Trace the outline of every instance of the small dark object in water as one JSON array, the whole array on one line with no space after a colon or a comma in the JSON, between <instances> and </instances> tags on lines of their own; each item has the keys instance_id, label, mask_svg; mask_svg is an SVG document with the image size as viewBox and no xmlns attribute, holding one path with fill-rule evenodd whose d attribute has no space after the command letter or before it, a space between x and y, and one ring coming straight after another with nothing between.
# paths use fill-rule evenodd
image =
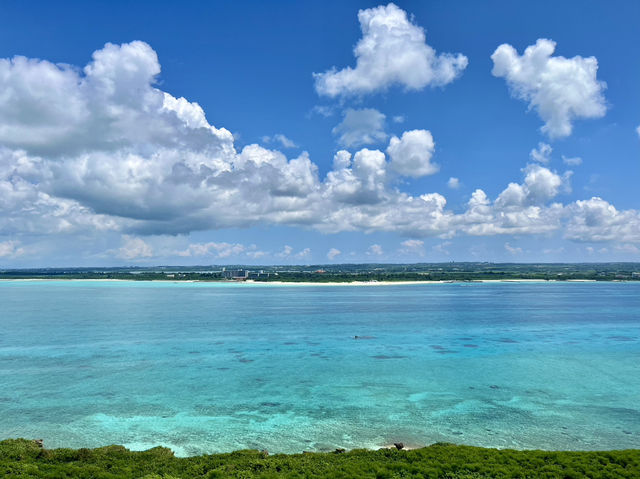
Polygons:
<instances>
[{"instance_id":1,"label":"small dark object in water","mask_svg":"<svg viewBox=\"0 0 640 479\"><path fill-rule=\"evenodd\" d=\"M397 442L399 443L394 443L394 447L395 446L397 450L402 450L404 448L404 444L401 442Z\"/></svg>"},{"instance_id":2,"label":"small dark object in water","mask_svg":"<svg viewBox=\"0 0 640 479\"><path fill-rule=\"evenodd\" d=\"M339 448L335 449L334 453L338 454L345 453L346 451L346 450L342 448Z\"/></svg>"},{"instance_id":3,"label":"small dark object in water","mask_svg":"<svg viewBox=\"0 0 640 479\"><path fill-rule=\"evenodd\" d=\"M495 385L490 385L490 388L493 389L499 389L499 386Z\"/></svg>"},{"instance_id":4,"label":"small dark object in water","mask_svg":"<svg viewBox=\"0 0 640 479\"><path fill-rule=\"evenodd\" d=\"M375 339L375 337L373 336L363 336L355 335L354 338L356 340L368 340Z\"/></svg>"},{"instance_id":5,"label":"small dark object in water","mask_svg":"<svg viewBox=\"0 0 640 479\"><path fill-rule=\"evenodd\" d=\"M632 433L631 431L623 430L622 432L625 434L631 435Z\"/></svg>"}]
</instances>

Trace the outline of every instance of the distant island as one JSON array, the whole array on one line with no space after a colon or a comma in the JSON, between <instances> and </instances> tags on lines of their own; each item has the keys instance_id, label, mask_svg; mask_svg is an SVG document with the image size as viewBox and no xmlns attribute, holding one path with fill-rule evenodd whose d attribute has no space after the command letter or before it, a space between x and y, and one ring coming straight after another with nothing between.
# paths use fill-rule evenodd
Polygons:
<instances>
[{"instance_id":1,"label":"distant island","mask_svg":"<svg viewBox=\"0 0 640 479\"><path fill-rule=\"evenodd\" d=\"M238 265L126 267L0 269L0 280L33 279L62 279L164 281L237 281L304 283L400 282L456 281L525 280L554 281L640 281L640 263L517 263L451 262L445 263L390 264L275 265L263 266Z\"/></svg>"}]
</instances>

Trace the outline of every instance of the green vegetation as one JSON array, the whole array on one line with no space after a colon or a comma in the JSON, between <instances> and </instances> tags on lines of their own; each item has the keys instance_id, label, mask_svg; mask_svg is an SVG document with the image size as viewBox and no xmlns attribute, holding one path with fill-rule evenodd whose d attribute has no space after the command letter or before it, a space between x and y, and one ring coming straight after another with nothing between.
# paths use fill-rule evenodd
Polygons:
<instances>
[{"instance_id":1,"label":"green vegetation","mask_svg":"<svg viewBox=\"0 0 640 479\"><path fill-rule=\"evenodd\" d=\"M289 455L273 455L251 450L176 459L171 450L159 447L143 452L132 452L121 446L111 446L94 449L43 449L37 442L21 439L11 439L0 442L0 477L94 478L144 478L148 479L171 478L295 478L312 477L345 478L445 478L451 479L512 478L640 478L640 450L585 452L561 452L498 450L448 444L435 444L425 448L409 451L385 449L376 451L358 450L342 453L309 453Z\"/></svg>"},{"instance_id":2,"label":"green vegetation","mask_svg":"<svg viewBox=\"0 0 640 479\"><path fill-rule=\"evenodd\" d=\"M511 280L518 279L563 281L571 280L618 281L640 280L640 263L540 263L456 263L391 264L290 265L284 266L252 266L240 265L226 266L224 271L222 266L212 266L128 268L59 268L0 270L0 279L98 279L196 281L229 281L230 272L246 271L249 279L261 282L324 282L385 281L463 281L486 280Z\"/></svg>"}]
</instances>

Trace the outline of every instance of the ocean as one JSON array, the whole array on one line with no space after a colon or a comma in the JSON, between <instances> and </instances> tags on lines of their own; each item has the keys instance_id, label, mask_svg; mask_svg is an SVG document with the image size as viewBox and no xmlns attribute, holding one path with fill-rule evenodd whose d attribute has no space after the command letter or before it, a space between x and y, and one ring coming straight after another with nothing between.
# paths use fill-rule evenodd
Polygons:
<instances>
[{"instance_id":1,"label":"ocean","mask_svg":"<svg viewBox=\"0 0 640 479\"><path fill-rule=\"evenodd\" d=\"M497 448L584 450L640 448L640 283L516 282L354 286L102 281L0 281L0 437L44 438L45 447L94 447L117 443L138 451L159 445L169 447L182 456L253 448L275 453L380 447L399 441L414 447L441 441Z\"/></svg>"}]
</instances>

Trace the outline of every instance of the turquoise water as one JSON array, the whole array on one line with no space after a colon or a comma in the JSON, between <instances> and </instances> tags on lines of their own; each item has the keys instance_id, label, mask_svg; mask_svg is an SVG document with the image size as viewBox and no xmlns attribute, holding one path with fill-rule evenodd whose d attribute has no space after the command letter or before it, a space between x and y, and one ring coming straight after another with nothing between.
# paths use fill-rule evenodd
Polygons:
<instances>
[{"instance_id":1,"label":"turquoise water","mask_svg":"<svg viewBox=\"0 0 640 479\"><path fill-rule=\"evenodd\" d=\"M640 448L640 283L467 283L376 286L283 286L236 284L60 281L0 281L0 437L43 438L47 447L93 447L116 443L138 450L164 444L181 456L257 447L275 452L382 446L397 441L419 446L439 441L494 447L562 449L566 450Z\"/></svg>"}]
</instances>

